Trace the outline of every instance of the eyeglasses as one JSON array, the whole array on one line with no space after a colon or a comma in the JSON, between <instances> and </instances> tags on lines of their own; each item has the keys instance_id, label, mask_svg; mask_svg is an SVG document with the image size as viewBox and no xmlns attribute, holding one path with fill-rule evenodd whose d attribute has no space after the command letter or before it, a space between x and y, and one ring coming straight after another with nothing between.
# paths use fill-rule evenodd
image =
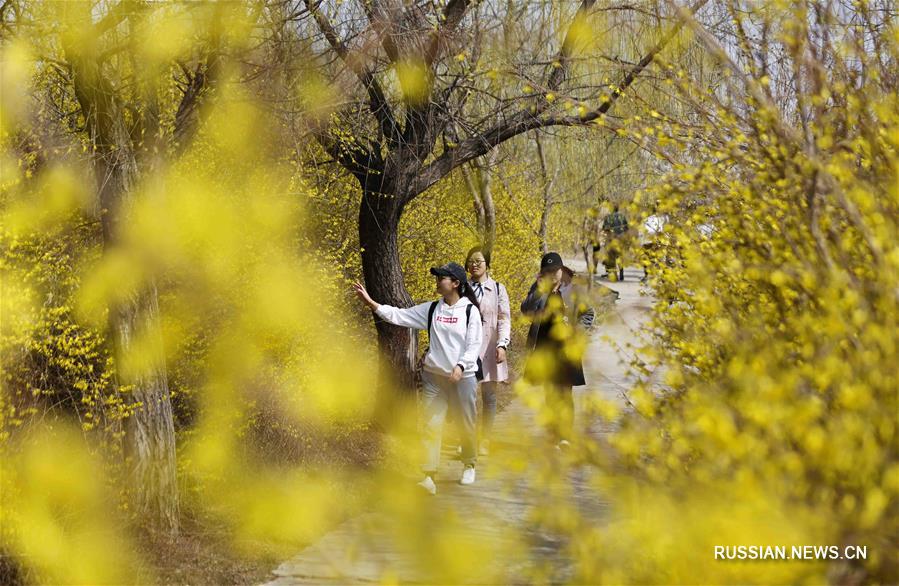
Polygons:
<instances>
[{"instance_id":1,"label":"eyeglasses","mask_svg":"<svg viewBox=\"0 0 899 586\"><path fill-rule=\"evenodd\" d=\"M472 260L468 262L468 266L477 266L484 265L486 261L484 260Z\"/></svg>"}]
</instances>

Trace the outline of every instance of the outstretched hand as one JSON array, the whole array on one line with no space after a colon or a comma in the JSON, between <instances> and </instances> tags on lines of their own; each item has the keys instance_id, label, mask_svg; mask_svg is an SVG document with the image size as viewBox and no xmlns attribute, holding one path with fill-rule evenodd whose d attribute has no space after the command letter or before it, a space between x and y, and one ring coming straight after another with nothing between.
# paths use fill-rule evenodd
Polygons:
<instances>
[{"instance_id":1,"label":"outstretched hand","mask_svg":"<svg viewBox=\"0 0 899 586\"><path fill-rule=\"evenodd\" d=\"M373 310L377 310L380 305L371 298L363 284L359 282L355 282L352 286L352 288L357 297L367 305Z\"/></svg>"}]
</instances>

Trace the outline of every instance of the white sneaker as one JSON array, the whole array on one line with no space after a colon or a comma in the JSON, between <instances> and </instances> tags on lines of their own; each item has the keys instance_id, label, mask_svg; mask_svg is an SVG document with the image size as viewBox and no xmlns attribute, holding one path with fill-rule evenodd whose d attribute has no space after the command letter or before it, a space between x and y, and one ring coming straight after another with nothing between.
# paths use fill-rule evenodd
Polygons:
<instances>
[{"instance_id":1,"label":"white sneaker","mask_svg":"<svg viewBox=\"0 0 899 586\"><path fill-rule=\"evenodd\" d=\"M489 440L485 439L480 442L479 452L478 452L480 456L485 456L489 455Z\"/></svg>"},{"instance_id":2,"label":"white sneaker","mask_svg":"<svg viewBox=\"0 0 899 586\"><path fill-rule=\"evenodd\" d=\"M462 475L459 482L462 485L469 485L475 482L476 475L475 468L471 466L466 466L463 471Z\"/></svg>"},{"instance_id":3,"label":"white sneaker","mask_svg":"<svg viewBox=\"0 0 899 586\"><path fill-rule=\"evenodd\" d=\"M436 484L430 476L426 476L423 480L416 484L423 489L431 495L436 495L437 491Z\"/></svg>"},{"instance_id":4,"label":"white sneaker","mask_svg":"<svg viewBox=\"0 0 899 586\"><path fill-rule=\"evenodd\" d=\"M570 446L570 442L567 440L562 439L564 440L559 441L555 448L558 450L567 450Z\"/></svg>"}]
</instances>

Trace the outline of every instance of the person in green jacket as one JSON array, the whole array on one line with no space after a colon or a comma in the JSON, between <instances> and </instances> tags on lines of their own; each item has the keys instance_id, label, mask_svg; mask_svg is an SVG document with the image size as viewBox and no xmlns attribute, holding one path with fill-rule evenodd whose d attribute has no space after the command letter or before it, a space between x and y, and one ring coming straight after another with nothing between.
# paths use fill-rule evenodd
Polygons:
<instances>
[{"instance_id":1,"label":"person in green jacket","mask_svg":"<svg viewBox=\"0 0 899 586\"><path fill-rule=\"evenodd\" d=\"M602 229L606 247L606 258L604 262L607 272L606 277L610 273L614 275L617 268L617 277L618 281L624 281L624 269L622 260L623 250L622 238L629 230L628 222L625 215L619 211L619 205L615 204L613 212L606 217L603 222Z\"/></svg>"}]
</instances>

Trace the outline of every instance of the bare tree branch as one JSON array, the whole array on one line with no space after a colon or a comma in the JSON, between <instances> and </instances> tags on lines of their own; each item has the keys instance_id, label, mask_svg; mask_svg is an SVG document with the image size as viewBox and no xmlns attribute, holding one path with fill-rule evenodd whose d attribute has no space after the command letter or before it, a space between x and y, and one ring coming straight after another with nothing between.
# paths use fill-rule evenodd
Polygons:
<instances>
[{"instance_id":1,"label":"bare tree branch","mask_svg":"<svg viewBox=\"0 0 899 586\"><path fill-rule=\"evenodd\" d=\"M103 18L94 25L92 34L97 38L106 32L115 28L129 16L132 11L139 7L141 3L135 2L132 0L122 0L110 9Z\"/></svg>"},{"instance_id":2,"label":"bare tree branch","mask_svg":"<svg viewBox=\"0 0 899 586\"><path fill-rule=\"evenodd\" d=\"M511 138L531 130L552 126L575 126L584 125L594 121L607 113L622 94L630 87L640 74L679 32L685 24L685 14L691 17L709 0L699 0L691 7L680 14L680 18L657 44L636 64L630 68L611 96L597 108L577 116L551 116L541 117L526 109L518 112L479 135L463 140L457 148L448 150L426 167L418 177L414 193L420 193L435 183L456 167L484 154L494 147Z\"/></svg>"},{"instance_id":3,"label":"bare tree branch","mask_svg":"<svg viewBox=\"0 0 899 586\"><path fill-rule=\"evenodd\" d=\"M430 40L424 54L424 61L427 67L431 67L435 61L441 50L445 45L446 40L458 26L464 16L466 10L470 4L470 0L450 0L445 7L443 14L443 25L432 32Z\"/></svg>"},{"instance_id":4,"label":"bare tree branch","mask_svg":"<svg viewBox=\"0 0 899 586\"><path fill-rule=\"evenodd\" d=\"M369 108L378 121L382 132L390 144L397 144L400 139L400 132L393 112L382 88L369 67L363 64L362 60L351 53L350 49L339 38L335 30L325 15L309 0L304 0L308 10L312 15L322 33L332 48L357 77L369 96Z\"/></svg>"},{"instance_id":5,"label":"bare tree branch","mask_svg":"<svg viewBox=\"0 0 899 586\"><path fill-rule=\"evenodd\" d=\"M565 79L569 68L570 58L574 50L578 34L581 29L581 23L587 19L589 11L595 3L595 0L584 0L575 15L572 25L568 30L548 81L547 86L549 90L554 91L558 89Z\"/></svg>"}]
</instances>

